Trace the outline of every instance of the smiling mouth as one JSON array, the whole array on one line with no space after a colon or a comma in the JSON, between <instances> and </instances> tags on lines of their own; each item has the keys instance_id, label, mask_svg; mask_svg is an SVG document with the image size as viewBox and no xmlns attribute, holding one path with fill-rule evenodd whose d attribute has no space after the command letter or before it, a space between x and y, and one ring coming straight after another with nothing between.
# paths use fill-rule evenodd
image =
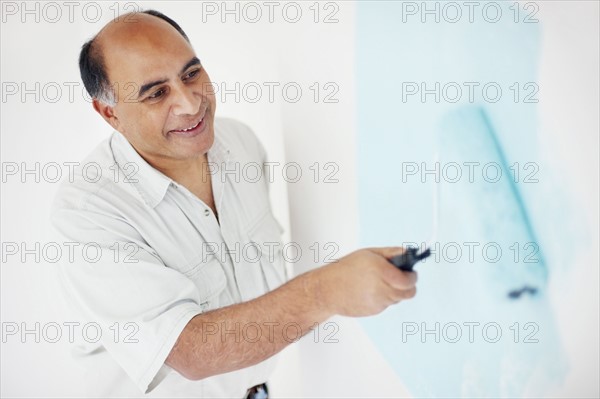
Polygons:
<instances>
[{"instance_id":1,"label":"smiling mouth","mask_svg":"<svg viewBox=\"0 0 600 399\"><path fill-rule=\"evenodd\" d=\"M172 130L168 133L181 137L194 137L204 131L206 124L205 119L206 113L196 124L183 129Z\"/></svg>"},{"instance_id":2,"label":"smiling mouth","mask_svg":"<svg viewBox=\"0 0 600 399\"><path fill-rule=\"evenodd\" d=\"M194 125L187 128L183 129L172 130L171 132L188 132L193 130L197 128L203 121L205 117L206 116L204 116Z\"/></svg>"}]
</instances>

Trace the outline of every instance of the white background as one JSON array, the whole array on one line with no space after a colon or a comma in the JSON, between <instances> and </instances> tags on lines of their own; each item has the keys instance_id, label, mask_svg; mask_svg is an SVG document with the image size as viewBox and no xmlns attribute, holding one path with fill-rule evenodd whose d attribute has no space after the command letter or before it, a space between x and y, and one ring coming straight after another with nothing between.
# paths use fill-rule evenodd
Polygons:
<instances>
[{"instance_id":1,"label":"white background","mask_svg":"<svg viewBox=\"0 0 600 399\"><path fill-rule=\"evenodd\" d=\"M339 256L357 248L358 236L358 211L355 180L356 106L354 59L356 2L339 2L338 24L313 23L309 17L296 24L287 23L278 13L273 24L226 23L213 16L202 24L197 13L188 12L191 2L150 3L137 3L143 8L155 8L175 19L184 29L214 82L259 82L298 82L305 91L299 103L260 101L256 104L228 99L217 106L217 115L234 117L248 124L259 135L273 161L293 160L307 166L315 162L335 162L340 166L337 185L314 184L308 177L290 185L277 178L271 195L276 215L286 229L287 238L300 243L302 247L334 240L339 244ZM559 159L568 182L565 186L593 227L588 249L573 258L578 267L566 268L552 279L552 300L571 366L566 386L554 395L598 397L598 208L599 58L598 3L593 1L539 1L542 33L542 47L539 76L542 154ZM59 23L35 22L35 16L3 16L1 36L1 79L3 83L0 128L2 162L36 163L79 161L110 133L110 128L82 98L77 61L80 46L112 18L111 2L104 2L102 19L96 23L86 22L77 11L71 24L65 14ZM287 348L271 383L274 396L317 397L353 397L410 396L354 320L336 318L338 344L312 343L313 335ZM35 343L30 335L24 344L14 335L1 344L1 393L2 397L76 396L80 390L78 369L68 355L69 343ZM46 262L22 261L13 255L1 267L1 322L64 322L66 305L59 295L52 265ZM2 183L2 242L47 243L51 236L48 221L49 204L58 185L25 176L26 184L13 176ZM27 89L55 82L63 89L62 98L55 103L29 95L22 102L19 94L5 98L6 82L27 83ZM314 82L333 82L338 85L337 104L314 103L309 86ZM306 256L292 268L299 273L317 265ZM66 82L77 82L75 100L69 102Z\"/></svg>"}]
</instances>

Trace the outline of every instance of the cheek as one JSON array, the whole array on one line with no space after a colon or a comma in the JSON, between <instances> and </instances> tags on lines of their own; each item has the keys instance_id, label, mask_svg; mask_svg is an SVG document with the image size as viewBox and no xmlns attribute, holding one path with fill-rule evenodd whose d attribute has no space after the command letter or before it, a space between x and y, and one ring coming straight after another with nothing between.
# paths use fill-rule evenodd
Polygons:
<instances>
[{"instance_id":1,"label":"cheek","mask_svg":"<svg viewBox=\"0 0 600 399\"><path fill-rule=\"evenodd\" d=\"M213 115L214 115L216 108L217 104L216 103L216 97L215 93L208 93L207 96L210 106L210 107L212 110Z\"/></svg>"},{"instance_id":2,"label":"cheek","mask_svg":"<svg viewBox=\"0 0 600 399\"><path fill-rule=\"evenodd\" d=\"M198 86L198 90L201 95L207 99L210 104L210 108L214 110L216 106L216 94L214 89L208 76L206 78L200 81Z\"/></svg>"},{"instance_id":3,"label":"cheek","mask_svg":"<svg viewBox=\"0 0 600 399\"><path fill-rule=\"evenodd\" d=\"M148 140L161 140L163 135L163 130L168 112L161 108L158 108L150 110L145 110L139 114L134 122L139 131L138 134L144 137Z\"/></svg>"}]
</instances>

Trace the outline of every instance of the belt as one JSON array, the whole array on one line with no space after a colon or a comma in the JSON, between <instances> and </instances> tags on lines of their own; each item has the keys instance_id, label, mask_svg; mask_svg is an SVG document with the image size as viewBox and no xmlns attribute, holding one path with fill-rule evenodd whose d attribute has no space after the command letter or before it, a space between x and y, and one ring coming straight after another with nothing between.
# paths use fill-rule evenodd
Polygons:
<instances>
[{"instance_id":1,"label":"belt","mask_svg":"<svg viewBox=\"0 0 600 399\"><path fill-rule=\"evenodd\" d=\"M268 391L266 383L262 383L264 384L257 385L249 389L248 390L246 394L245 399L268 399Z\"/></svg>"}]
</instances>

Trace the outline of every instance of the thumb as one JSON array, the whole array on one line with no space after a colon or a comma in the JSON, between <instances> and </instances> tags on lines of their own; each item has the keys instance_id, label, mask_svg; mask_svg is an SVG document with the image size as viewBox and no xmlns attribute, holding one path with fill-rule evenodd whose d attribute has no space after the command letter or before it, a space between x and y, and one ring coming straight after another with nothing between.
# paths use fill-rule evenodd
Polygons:
<instances>
[{"instance_id":1,"label":"thumb","mask_svg":"<svg viewBox=\"0 0 600 399\"><path fill-rule=\"evenodd\" d=\"M382 256L389 260L390 259L395 256L401 254L405 252L405 248L401 247L372 247L374 248L369 248L367 249Z\"/></svg>"}]
</instances>

